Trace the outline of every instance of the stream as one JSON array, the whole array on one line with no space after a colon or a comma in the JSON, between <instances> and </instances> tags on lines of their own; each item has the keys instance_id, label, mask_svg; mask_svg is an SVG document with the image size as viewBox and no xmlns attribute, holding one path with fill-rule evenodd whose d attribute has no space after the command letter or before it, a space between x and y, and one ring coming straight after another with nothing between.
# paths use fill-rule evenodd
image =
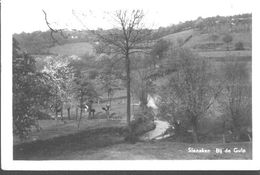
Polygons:
<instances>
[{"instance_id":1,"label":"stream","mask_svg":"<svg viewBox=\"0 0 260 175\"><path fill-rule=\"evenodd\" d=\"M157 95L156 94L152 95L148 94L147 101L148 101L147 106L153 109L155 121L154 122L156 126L154 130L149 131L139 137L140 140L144 141L155 140L159 140L165 138L166 138L172 135L172 133L166 133L166 130L171 127L174 129L167 121L164 121L157 119L158 107L156 103L158 102L160 97Z\"/></svg>"},{"instance_id":2,"label":"stream","mask_svg":"<svg viewBox=\"0 0 260 175\"><path fill-rule=\"evenodd\" d=\"M154 130L149 131L139 137L140 140L145 141L154 140L158 140L169 137L170 136L172 135L168 134L164 134L166 130L170 127L171 127L169 123L165 121L159 120L155 120L154 122L156 126Z\"/></svg>"}]
</instances>

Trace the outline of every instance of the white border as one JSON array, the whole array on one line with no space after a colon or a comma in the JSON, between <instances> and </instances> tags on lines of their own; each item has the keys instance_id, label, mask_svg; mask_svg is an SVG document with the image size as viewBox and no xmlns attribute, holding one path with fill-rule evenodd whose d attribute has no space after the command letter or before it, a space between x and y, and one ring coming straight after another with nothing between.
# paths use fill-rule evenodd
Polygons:
<instances>
[{"instance_id":1,"label":"white border","mask_svg":"<svg viewBox=\"0 0 260 175\"><path fill-rule=\"evenodd\" d=\"M12 6L8 6L7 1L2 2L1 11L2 9L2 34L1 36L2 40L1 49L2 53L1 58L2 65L1 80L2 87L1 88L1 135L1 155L2 169L7 170L259 170L260 155L259 132L259 108L257 103L260 96L259 91L260 87L258 74L259 75L260 64L259 46L256 40L260 38L259 34L260 28L257 22L260 18L257 9L257 0L253 1L244 1L253 4L253 65L253 133L253 160L153 160L115 161L105 161L101 160L95 161L13 161L12 144L13 143L12 136L12 121L11 117L12 105L12 52L12 33L11 31L12 27L10 18L14 12L11 10ZM150 3L146 1L141 1L144 3ZM175 0L172 4L174 5Z\"/></svg>"}]
</instances>

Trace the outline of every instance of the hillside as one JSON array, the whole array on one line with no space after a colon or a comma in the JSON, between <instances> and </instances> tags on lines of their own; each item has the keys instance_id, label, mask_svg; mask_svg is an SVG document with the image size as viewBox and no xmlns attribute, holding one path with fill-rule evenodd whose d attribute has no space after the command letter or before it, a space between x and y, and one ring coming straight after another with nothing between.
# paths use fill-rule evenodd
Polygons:
<instances>
[{"instance_id":1,"label":"hillside","mask_svg":"<svg viewBox=\"0 0 260 175\"><path fill-rule=\"evenodd\" d=\"M71 43L62 45L58 45L50 48L48 51L50 53L57 54L68 55L72 55L83 56L87 54L92 55L94 54L94 50L92 45L86 42L79 42L77 43Z\"/></svg>"},{"instance_id":2,"label":"hillside","mask_svg":"<svg viewBox=\"0 0 260 175\"><path fill-rule=\"evenodd\" d=\"M162 37L161 39L167 40L173 43L174 44L178 44L178 42L184 42L183 46L194 50L203 52L212 51L225 51L226 49L226 45L223 40L222 40L225 35L224 33L211 33L201 34L200 32L193 29L189 29L191 30L187 30L172 34ZM86 42L78 42L76 43L71 43L62 45L58 45L50 48L48 50L49 53L57 54L82 56L88 53L91 55L95 53L94 49L92 45ZM233 39L231 43L229 44L230 50L236 50L235 45L236 43L241 42L243 43L244 49L245 50L251 50L252 46L252 33L250 32L241 32L239 33L230 33ZM214 41L213 37L217 37Z\"/></svg>"},{"instance_id":3,"label":"hillside","mask_svg":"<svg viewBox=\"0 0 260 175\"><path fill-rule=\"evenodd\" d=\"M221 50L224 48L222 40L223 35L228 33L232 35L233 37L232 45L240 41L244 43L245 49L251 49L252 27L252 14L238 14L240 15L226 16L218 16L206 18L198 18L192 21L187 21L177 24L166 27L161 27L152 31L152 38L156 40L159 39L167 39L181 42L181 40L186 41L185 46L190 48L202 50L208 49L215 50L213 49ZM28 53L37 54L49 54L49 49L51 53L59 53L80 55L89 52L89 46L85 43L92 43L96 40L94 34L88 31L66 30L63 32L67 37L62 37L58 34L55 35L55 38L59 40L60 46L53 46L55 45L52 40L50 35L50 31L43 32L37 31L30 33L26 33L14 34L13 37L19 42L22 49L27 50ZM217 35L214 40L212 37L213 35ZM103 30L104 33L110 30ZM86 45L87 51L84 50ZM87 45L81 44L83 43Z\"/></svg>"},{"instance_id":4,"label":"hillside","mask_svg":"<svg viewBox=\"0 0 260 175\"><path fill-rule=\"evenodd\" d=\"M217 51L226 50L226 46L223 40L223 37L228 33L215 32L216 33L201 33L198 31L194 29L189 29L191 30L187 30L180 32L176 33L165 36L161 39L164 39L170 41L175 44L177 44L181 41L185 47L199 51ZM235 44L239 42L243 43L244 49L247 50L251 50L252 46L252 33L251 31L245 32L231 32L227 34L231 35L233 39L231 43L229 44L230 50L235 50Z\"/></svg>"}]
</instances>

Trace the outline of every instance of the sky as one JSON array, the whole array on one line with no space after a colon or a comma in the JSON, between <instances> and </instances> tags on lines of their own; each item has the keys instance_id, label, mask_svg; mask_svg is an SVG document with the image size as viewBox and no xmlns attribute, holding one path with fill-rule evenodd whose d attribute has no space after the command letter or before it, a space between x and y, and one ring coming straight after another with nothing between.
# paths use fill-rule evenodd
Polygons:
<instances>
[{"instance_id":1,"label":"sky","mask_svg":"<svg viewBox=\"0 0 260 175\"><path fill-rule=\"evenodd\" d=\"M188 20L193 20L199 17L223 16L247 13L252 13L253 3L248 3L252 0L170 0L104 0L30 0L7 0L9 1L4 1L3 6L5 5L8 10L8 17L10 19L12 33L31 32L39 30L44 31L48 29L45 23L44 18L43 9L47 12L49 21L58 28L79 29L111 28L113 23L103 11L111 11L119 9L143 9L146 15L145 22L145 26L156 28L160 26L167 26Z\"/></svg>"}]
</instances>

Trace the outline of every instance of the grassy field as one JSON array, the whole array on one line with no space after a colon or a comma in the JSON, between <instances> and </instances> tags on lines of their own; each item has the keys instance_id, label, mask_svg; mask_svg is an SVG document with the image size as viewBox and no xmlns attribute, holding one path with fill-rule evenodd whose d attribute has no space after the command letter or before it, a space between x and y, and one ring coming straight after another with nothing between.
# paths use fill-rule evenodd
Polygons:
<instances>
[{"instance_id":1,"label":"grassy field","mask_svg":"<svg viewBox=\"0 0 260 175\"><path fill-rule=\"evenodd\" d=\"M199 55L203 57L227 57L227 60L229 56L236 57L248 57L252 56L252 51L248 50L244 50L242 51L216 51L202 52L198 52Z\"/></svg>"},{"instance_id":2,"label":"grassy field","mask_svg":"<svg viewBox=\"0 0 260 175\"><path fill-rule=\"evenodd\" d=\"M78 121L74 120L66 120L66 121L65 125L62 121L48 120L40 120L39 122L42 129L42 130L38 132L34 131L30 133L28 139L22 141L18 138L14 136L14 145L18 145L23 143L27 143L40 140L46 140L68 135L78 133L87 130L97 129L107 127L121 127L126 125L126 121L124 120L110 120L104 119L92 120L88 120L88 119L84 117L81 122L79 129L78 126Z\"/></svg>"},{"instance_id":3,"label":"grassy field","mask_svg":"<svg viewBox=\"0 0 260 175\"><path fill-rule=\"evenodd\" d=\"M187 30L172 34L168 35L163 37L162 39L164 39L174 42L175 44L178 40L179 39L185 40L187 38L191 35L197 35L197 32L192 29L188 30Z\"/></svg>"},{"instance_id":4,"label":"grassy field","mask_svg":"<svg viewBox=\"0 0 260 175\"><path fill-rule=\"evenodd\" d=\"M139 142L135 144L126 144L124 143L115 145L97 150L87 150L83 151L75 152L71 154L63 155L56 157L57 159L62 160L71 160L75 159L80 160L154 160L187 160L208 159L206 160L215 159L252 159L252 154L251 143L243 143L221 144L193 144L183 143L164 141L151 143L147 142ZM199 153L189 152L191 148L195 149L199 149L210 150L210 153ZM222 154L216 153L216 148L219 148L223 150L229 149L232 152L228 153L223 152ZM245 150L245 152L235 153L234 150Z\"/></svg>"},{"instance_id":5,"label":"grassy field","mask_svg":"<svg viewBox=\"0 0 260 175\"><path fill-rule=\"evenodd\" d=\"M223 33L217 33L218 37L214 42L211 37L212 37L213 33L205 33L203 34L193 29L189 29L191 30L187 30L172 34L163 37L162 39L165 39L170 41L176 44L180 39L184 41L190 37L191 36L192 36L184 45L184 46L192 49L204 51L211 50L217 50L221 51L226 50L226 46L223 42L222 39L224 35ZM90 43L84 42L80 42L78 43L73 43L62 45L56 46L49 49L50 54L51 53L67 55L72 55L83 56L88 53L89 54L93 54L94 50L92 45ZM243 42L245 50L246 49L251 51L252 45L251 46L252 40L252 33L250 32L242 32L240 33L231 33L233 40L230 44L230 48L234 50L234 45L238 42ZM221 53L222 52L213 53L213 52L209 54L212 56L216 56L220 57L224 54L226 54L225 52ZM242 52L236 52L235 55L239 56L248 55L248 52L240 51ZM210 49L207 45L211 45L209 44L216 44L216 47ZM207 53L205 53L201 56L203 56Z\"/></svg>"},{"instance_id":6,"label":"grassy field","mask_svg":"<svg viewBox=\"0 0 260 175\"><path fill-rule=\"evenodd\" d=\"M124 142L124 138L119 130L103 130L105 129L94 132L84 131L83 132L71 135L33 143L19 145L14 147L14 159L17 160L145 160L145 159L149 160L153 159L160 160L186 160L209 159L252 159L252 144L248 142L235 143L223 144L219 143L209 144L201 144L183 143L166 140L151 142L138 142L134 144L129 144ZM216 149L222 149L222 154L216 152ZM230 152L225 152L225 150L230 150ZM204 152L200 151L204 148ZM196 152L191 152L195 150ZM239 151L241 152L234 152Z\"/></svg>"},{"instance_id":7,"label":"grassy field","mask_svg":"<svg viewBox=\"0 0 260 175\"><path fill-rule=\"evenodd\" d=\"M38 132L33 127L33 132L29 134L29 139L22 141L16 136L14 138L14 145L20 144L24 142L29 142L39 140L45 140L56 137L63 136L80 132L84 130L94 129L106 127L120 127L126 125L126 96L122 96L126 93L124 89L123 91L119 91L114 94L114 99L111 104L111 110L110 114L114 114L115 120L107 120L105 113L102 109L102 107L105 107L106 103L101 103L99 104L94 102L93 107L96 111L95 114L95 118L91 120L88 119L88 113L83 111L82 118L79 129L77 126L79 122L75 120L75 115L76 111L74 107L71 110L71 116L72 120L67 120L67 113L65 108L64 113L65 123L60 120L39 120L39 124L42 130ZM132 105L132 113L139 107ZM136 101L134 99L133 103Z\"/></svg>"},{"instance_id":8,"label":"grassy field","mask_svg":"<svg viewBox=\"0 0 260 175\"><path fill-rule=\"evenodd\" d=\"M59 45L51 48L49 50L50 53L66 55L70 55L85 56L83 55L88 54L92 55L94 51L92 45L86 42L81 42L77 43L72 43L63 45Z\"/></svg>"},{"instance_id":9,"label":"grassy field","mask_svg":"<svg viewBox=\"0 0 260 175\"><path fill-rule=\"evenodd\" d=\"M198 31L191 29L190 30L186 30L181 32L176 33L165 36L161 39L165 39L170 41L174 43L177 43L180 39L184 41L190 37L191 35L192 37L184 44L184 48L185 47L197 50L205 50L203 51L210 50L226 50L226 46L223 41L222 39L225 35L225 33L201 33ZM233 38L232 42L230 44L230 48L234 50L234 45L238 42L243 42L244 48L248 50L252 49L252 33L250 32L242 32L238 33L231 33L231 34ZM212 35L214 34L218 36L218 37L214 42L212 39ZM210 47L214 46L213 47L213 48Z\"/></svg>"}]
</instances>

